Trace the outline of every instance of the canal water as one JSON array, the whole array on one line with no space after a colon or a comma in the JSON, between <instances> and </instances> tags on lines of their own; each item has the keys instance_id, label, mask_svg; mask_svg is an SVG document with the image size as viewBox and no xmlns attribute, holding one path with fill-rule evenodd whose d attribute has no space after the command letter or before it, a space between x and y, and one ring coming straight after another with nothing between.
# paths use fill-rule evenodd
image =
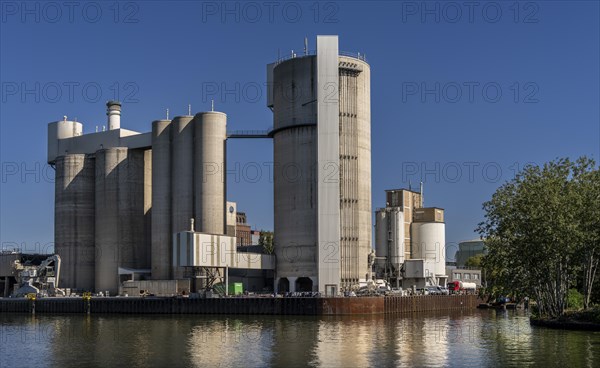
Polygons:
<instances>
[{"instance_id":1,"label":"canal water","mask_svg":"<svg viewBox=\"0 0 600 368\"><path fill-rule=\"evenodd\" d=\"M168 315L143 316L117 315L28 315L0 314L0 367L238 367L287 367L304 366L327 367L458 367L535 366L600 367L600 333L554 330L530 326L528 316L522 311L472 310L474 311L424 313L400 316L303 317L291 316L222 316Z\"/></svg>"}]
</instances>

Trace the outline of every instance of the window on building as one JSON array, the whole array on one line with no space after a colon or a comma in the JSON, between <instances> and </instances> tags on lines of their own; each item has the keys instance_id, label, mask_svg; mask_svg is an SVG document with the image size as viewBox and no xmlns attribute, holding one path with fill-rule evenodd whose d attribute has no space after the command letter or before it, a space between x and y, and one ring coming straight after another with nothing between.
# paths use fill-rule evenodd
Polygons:
<instances>
[{"instance_id":1,"label":"window on building","mask_svg":"<svg viewBox=\"0 0 600 368\"><path fill-rule=\"evenodd\" d=\"M453 279L456 280L460 280L461 278L461 274L459 273L454 273L453 275Z\"/></svg>"},{"instance_id":2,"label":"window on building","mask_svg":"<svg viewBox=\"0 0 600 368\"><path fill-rule=\"evenodd\" d=\"M469 273L465 273L464 276L464 278L465 280L470 279L470 274Z\"/></svg>"},{"instance_id":3,"label":"window on building","mask_svg":"<svg viewBox=\"0 0 600 368\"><path fill-rule=\"evenodd\" d=\"M478 280L479 278L479 274L473 274L473 279Z\"/></svg>"}]
</instances>

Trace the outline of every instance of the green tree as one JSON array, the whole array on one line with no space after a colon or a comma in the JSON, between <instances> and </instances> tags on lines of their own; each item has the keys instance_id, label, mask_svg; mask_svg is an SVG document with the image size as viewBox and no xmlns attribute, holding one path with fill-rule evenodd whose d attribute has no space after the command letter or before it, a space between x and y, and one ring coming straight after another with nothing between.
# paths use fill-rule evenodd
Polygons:
<instances>
[{"instance_id":1,"label":"green tree","mask_svg":"<svg viewBox=\"0 0 600 368\"><path fill-rule=\"evenodd\" d=\"M273 233L272 231L268 231L260 230L259 243L263 248L263 249L267 254L271 254L274 252L273 237Z\"/></svg>"},{"instance_id":2,"label":"green tree","mask_svg":"<svg viewBox=\"0 0 600 368\"><path fill-rule=\"evenodd\" d=\"M584 208L598 195L593 193L594 184L589 182L597 181L597 171L592 160L581 158L575 162L565 159L558 159L541 166L527 166L512 180L501 186L493 195L491 200L484 203L485 219L478 227L478 232L485 237L488 254L484 257L483 266L490 282L490 293L500 293L511 294L516 297L527 295L535 296L541 315L557 317L564 313L567 303L567 293L581 269L589 269L586 274L591 274L597 269L599 253L591 244L595 238L587 234L587 229L600 226L600 217L582 219L582 214L595 212ZM596 257L587 267L583 258ZM591 293L593 277L589 287Z\"/></svg>"},{"instance_id":3,"label":"green tree","mask_svg":"<svg viewBox=\"0 0 600 368\"><path fill-rule=\"evenodd\" d=\"M577 252L581 266L581 275L583 299L583 305L584 309L589 309L593 287L596 279L598 267L600 262L600 170L594 170L595 165L594 161L586 158L579 158L574 169L573 180L578 209L578 219L577 223L578 239L578 243Z\"/></svg>"},{"instance_id":4,"label":"green tree","mask_svg":"<svg viewBox=\"0 0 600 368\"><path fill-rule=\"evenodd\" d=\"M465 263L465 266L470 267L472 267L481 268L482 262L483 254L478 254L468 258Z\"/></svg>"}]
</instances>

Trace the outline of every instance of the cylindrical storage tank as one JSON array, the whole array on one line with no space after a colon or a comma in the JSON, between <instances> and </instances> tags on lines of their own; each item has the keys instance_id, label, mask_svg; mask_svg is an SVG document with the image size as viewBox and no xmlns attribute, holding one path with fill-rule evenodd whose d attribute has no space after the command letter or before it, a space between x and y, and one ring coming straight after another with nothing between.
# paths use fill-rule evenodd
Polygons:
<instances>
[{"instance_id":1,"label":"cylindrical storage tank","mask_svg":"<svg viewBox=\"0 0 600 368\"><path fill-rule=\"evenodd\" d=\"M94 244L95 212L95 172L93 156L82 154L70 154L56 158L55 193L55 252L60 255L62 263L58 288L70 288L80 291L93 291L95 274L95 248Z\"/></svg>"},{"instance_id":2,"label":"cylindrical storage tank","mask_svg":"<svg viewBox=\"0 0 600 368\"><path fill-rule=\"evenodd\" d=\"M79 122L63 120L54 122L48 124L48 162L53 162L55 158L67 154L64 152L58 152L59 148L58 139L64 139L82 135L83 127L82 123Z\"/></svg>"},{"instance_id":3,"label":"cylindrical storage tank","mask_svg":"<svg viewBox=\"0 0 600 368\"><path fill-rule=\"evenodd\" d=\"M375 238L376 246L376 257L388 257L388 228L387 230L388 214L385 209L381 209L376 212L376 222L375 226L376 230Z\"/></svg>"},{"instance_id":4,"label":"cylindrical storage tank","mask_svg":"<svg viewBox=\"0 0 600 368\"><path fill-rule=\"evenodd\" d=\"M151 270L153 279L171 279L172 254L171 249L172 238L171 229L171 120L159 120L152 123L152 185L151 234Z\"/></svg>"},{"instance_id":5,"label":"cylindrical storage tank","mask_svg":"<svg viewBox=\"0 0 600 368\"><path fill-rule=\"evenodd\" d=\"M437 275L445 275L445 223L441 222L413 222L411 225L411 237L413 254L412 258L417 259L424 259L428 262L434 263L434 273Z\"/></svg>"},{"instance_id":6,"label":"cylindrical storage tank","mask_svg":"<svg viewBox=\"0 0 600 368\"><path fill-rule=\"evenodd\" d=\"M225 213L226 199L225 176L226 170L225 166L226 130L227 115L221 112L199 112L194 118L195 139L194 144L194 164L195 223L196 231L213 234L225 234Z\"/></svg>"},{"instance_id":7,"label":"cylindrical storage tank","mask_svg":"<svg viewBox=\"0 0 600 368\"><path fill-rule=\"evenodd\" d=\"M389 223L390 227L388 229L391 242L389 252L390 250L390 262L395 269L399 270L405 259L405 245L404 243L405 239L404 212L398 209L394 209L389 212Z\"/></svg>"},{"instance_id":8,"label":"cylindrical storage tank","mask_svg":"<svg viewBox=\"0 0 600 368\"><path fill-rule=\"evenodd\" d=\"M172 210L172 224L171 235L178 232L190 230L190 220L194 215L194 126L191 122L193 118L192 116L179 116L174 118L171 124L172 144L172 161L171 188Z\"/></svg>"},{"instance_id":9,"label":"cylindrical storage tank","mask_svg":"<svg viewBox=\"0 0 600 368\"><path fill-rule=\"evenodd\" d=\"M118 267L140 268L139 260L146 260L147 248L144 244L144 152L140 150L130 150L124 147L117 147L100 150L96 152L96 182L95 191L96 209L95 236L96 252L95 285L96 291L108 291L112 294L117 294L119 285Z\"/></svg>"},{"instance_id":10,"label":"cylindrical storage tank","mask_svg":"<svg viewBox=\"0 0 600 368\"><path fill-rule=\"evenodd\" d=\"M306 56L285 61L276 66L273 71L274 90L273 88L274 116L273 144L274 150L274 241L277 260L277 278L288 277L318 277L317 252L317 175L316 171L317 157L317 104L312 102L316 101L316 56Z\"/></svg>"}]
</instances>

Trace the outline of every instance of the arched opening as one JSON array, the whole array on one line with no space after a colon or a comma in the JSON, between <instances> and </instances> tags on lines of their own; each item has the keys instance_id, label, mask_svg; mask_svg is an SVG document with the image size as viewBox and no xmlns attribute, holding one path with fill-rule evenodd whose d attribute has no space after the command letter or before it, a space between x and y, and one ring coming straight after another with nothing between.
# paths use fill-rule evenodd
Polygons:
<instances>
[{"instance_id":1,"label":"arched opening","mask_svg":"<svg viewBox=\"0 0 600 368\"><path fill-rule=\"evenodd\" d=\"M301 277L296 280L296 291L301 292L309 292L313 291L313 284L312 280L308 277Z\"/></svg>"},{"instance_id":2,"label":"arched opening","mask_svg":"<svg viewBox=\"0 0 600 368\"><path fill-rule=\"evenodd\" d=\"M289 280L285 277L281 278L280 278L278 282L278 293L280 293L289 292L290 290Z\"/></svg>"}]
</instances>

